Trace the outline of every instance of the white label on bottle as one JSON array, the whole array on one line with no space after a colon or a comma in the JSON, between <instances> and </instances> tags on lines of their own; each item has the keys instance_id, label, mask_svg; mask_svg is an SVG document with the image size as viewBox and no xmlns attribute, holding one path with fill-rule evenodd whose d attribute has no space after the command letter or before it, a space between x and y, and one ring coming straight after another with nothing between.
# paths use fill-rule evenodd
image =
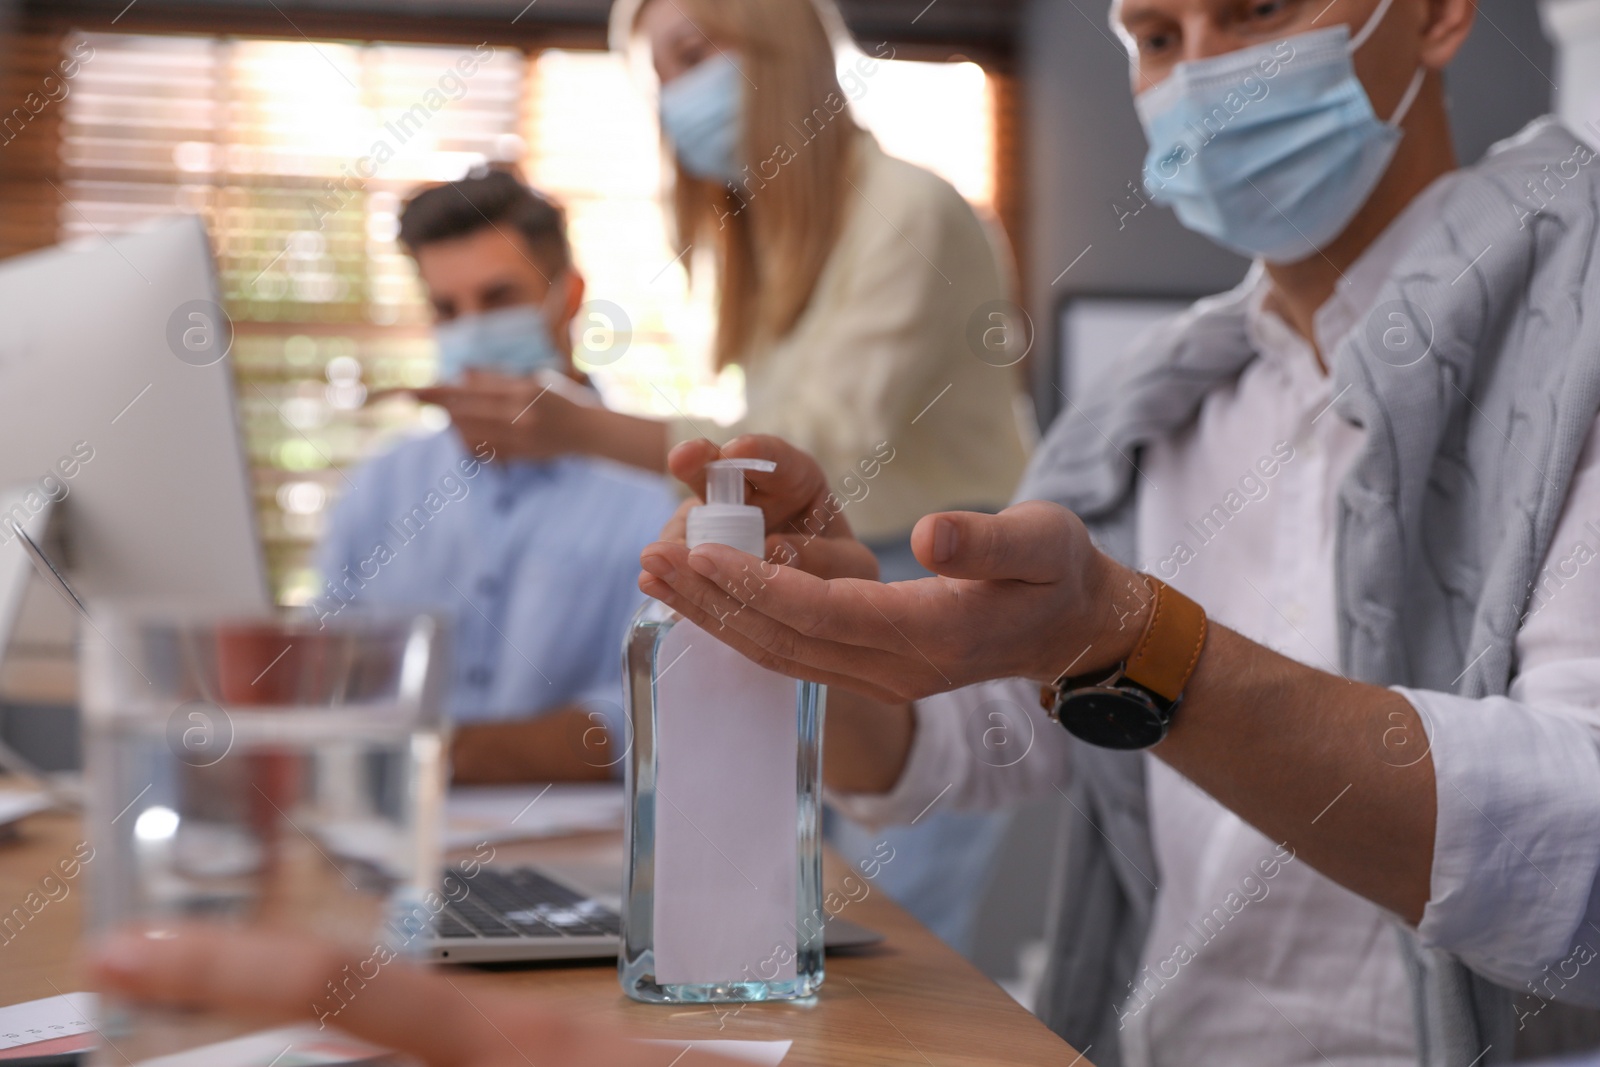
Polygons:
<instances>
[{"instance_id":1,"label":"white label on bottle","mask_svg":"<svg viewBox=\"0 0 1600 1067\"><path fill-rule=\"evenodd\" d=\"M657 652L654 938L655 979L662 984L717 984L740 981L781 981L795 978L798 861L797 681L760 667L684 619L678 621L663 638Z\"/></svg>"}]
</instances>

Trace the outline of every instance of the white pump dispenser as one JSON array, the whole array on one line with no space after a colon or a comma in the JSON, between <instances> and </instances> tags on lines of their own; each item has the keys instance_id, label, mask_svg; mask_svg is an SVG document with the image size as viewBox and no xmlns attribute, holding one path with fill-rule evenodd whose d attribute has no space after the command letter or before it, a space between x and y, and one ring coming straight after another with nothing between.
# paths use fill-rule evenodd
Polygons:
<instances>
[{"instance_id":1,"label":"white pump dispenser","mask_svg":"<svg viewBox=\"0 0 1600 1067\"><path fill-rule=\"evenodd\" d=\"M755 459L725 459L709 462L706 467L707 487L706 504L691 509L687 519L687 543L690 548L709 543L724 544L759 557L764 556L765 538L765 520L759 508L745 504L745 471L769 473L776 470L775 462Z\"/></svg>"}]
</instances>

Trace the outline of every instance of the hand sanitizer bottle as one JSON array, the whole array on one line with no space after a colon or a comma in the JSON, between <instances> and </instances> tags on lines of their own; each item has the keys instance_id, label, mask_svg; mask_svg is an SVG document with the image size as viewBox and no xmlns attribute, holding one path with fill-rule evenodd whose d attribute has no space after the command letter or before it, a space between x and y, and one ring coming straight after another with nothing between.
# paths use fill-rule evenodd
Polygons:
<instances>
[{"instance_id":1,"label":"hand sanitizer bottle","mask_svg":"<svg viewBox=\"0 0 1600 1067\"><path fill-rule=\"evenodd\" d=\"M630 998L655 1003L741 1002L800 998L813 994L823 981L820 815L821 753L825 687L789 678L756 664L659 602L651 601L637 612L624 644L625 685L633 735L626 766L628 856L623 890L620 982ZM768 460L725 460L708 463L706 504L689 512L687 544L721 543L762 558L765 540L761 509L744 504L744 472L776 469ZM759 595L763 566L753 561L744 582Z\"/></svg>"}]
</instances>

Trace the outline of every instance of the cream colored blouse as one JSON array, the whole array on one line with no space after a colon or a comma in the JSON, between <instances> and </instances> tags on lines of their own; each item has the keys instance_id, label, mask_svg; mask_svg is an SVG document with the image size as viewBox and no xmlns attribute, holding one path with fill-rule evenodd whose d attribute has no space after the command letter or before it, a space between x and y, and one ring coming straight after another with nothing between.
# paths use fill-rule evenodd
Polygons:
<instances>
[{"instance_id":1,"label":"cream colored blouse","mask_svg":"<svg viewBox=\"0 0 1600 1067\"><path fill-rule=\"evenodd\" d=\"M816 457L828 474L857 536L870 541L903 538L922 515L941 510L1004 507L1019 480L1036 432L1022 402L1019 369L985 363L968 336L982 337L992 302L1011 299L1008 271L987 227L952 186L929 171L885 154L870 135L863 135L846 220L806 311L783 339L740 360L746 379L747 416L730 426L676 419L671 428L674 443L708 433L720 444L743 433L777 434Z\"/></svg>"}]
</instances>

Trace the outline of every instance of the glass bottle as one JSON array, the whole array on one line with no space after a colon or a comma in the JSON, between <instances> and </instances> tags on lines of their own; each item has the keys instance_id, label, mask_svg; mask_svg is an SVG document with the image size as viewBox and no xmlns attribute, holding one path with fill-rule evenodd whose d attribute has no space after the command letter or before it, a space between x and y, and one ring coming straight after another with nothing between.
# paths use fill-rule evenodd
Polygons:
<instances>
[{"instance_id":1,"label":"glass bottle","mask_svg":"<svg viewBox=\"0 0 1600 1067\"><path fill-rule=\"evenodd\" d=\"M637 612L624 643L625 687L633 736L626 766L626 841L619 976L625 993L636 1000L660 1003L741 1002L808 997L820 987L824 975L821 876L821 743L826 687L782 676L756 664L659 602L650 601ZM688 545L722 542L761 558L765 539L761 511L743 504L744 470L774 470L768 461L728 460L709 463L707 504L690 512ZM746 582L762 581L754 564Z\"/></svg>"}]
</instances>

